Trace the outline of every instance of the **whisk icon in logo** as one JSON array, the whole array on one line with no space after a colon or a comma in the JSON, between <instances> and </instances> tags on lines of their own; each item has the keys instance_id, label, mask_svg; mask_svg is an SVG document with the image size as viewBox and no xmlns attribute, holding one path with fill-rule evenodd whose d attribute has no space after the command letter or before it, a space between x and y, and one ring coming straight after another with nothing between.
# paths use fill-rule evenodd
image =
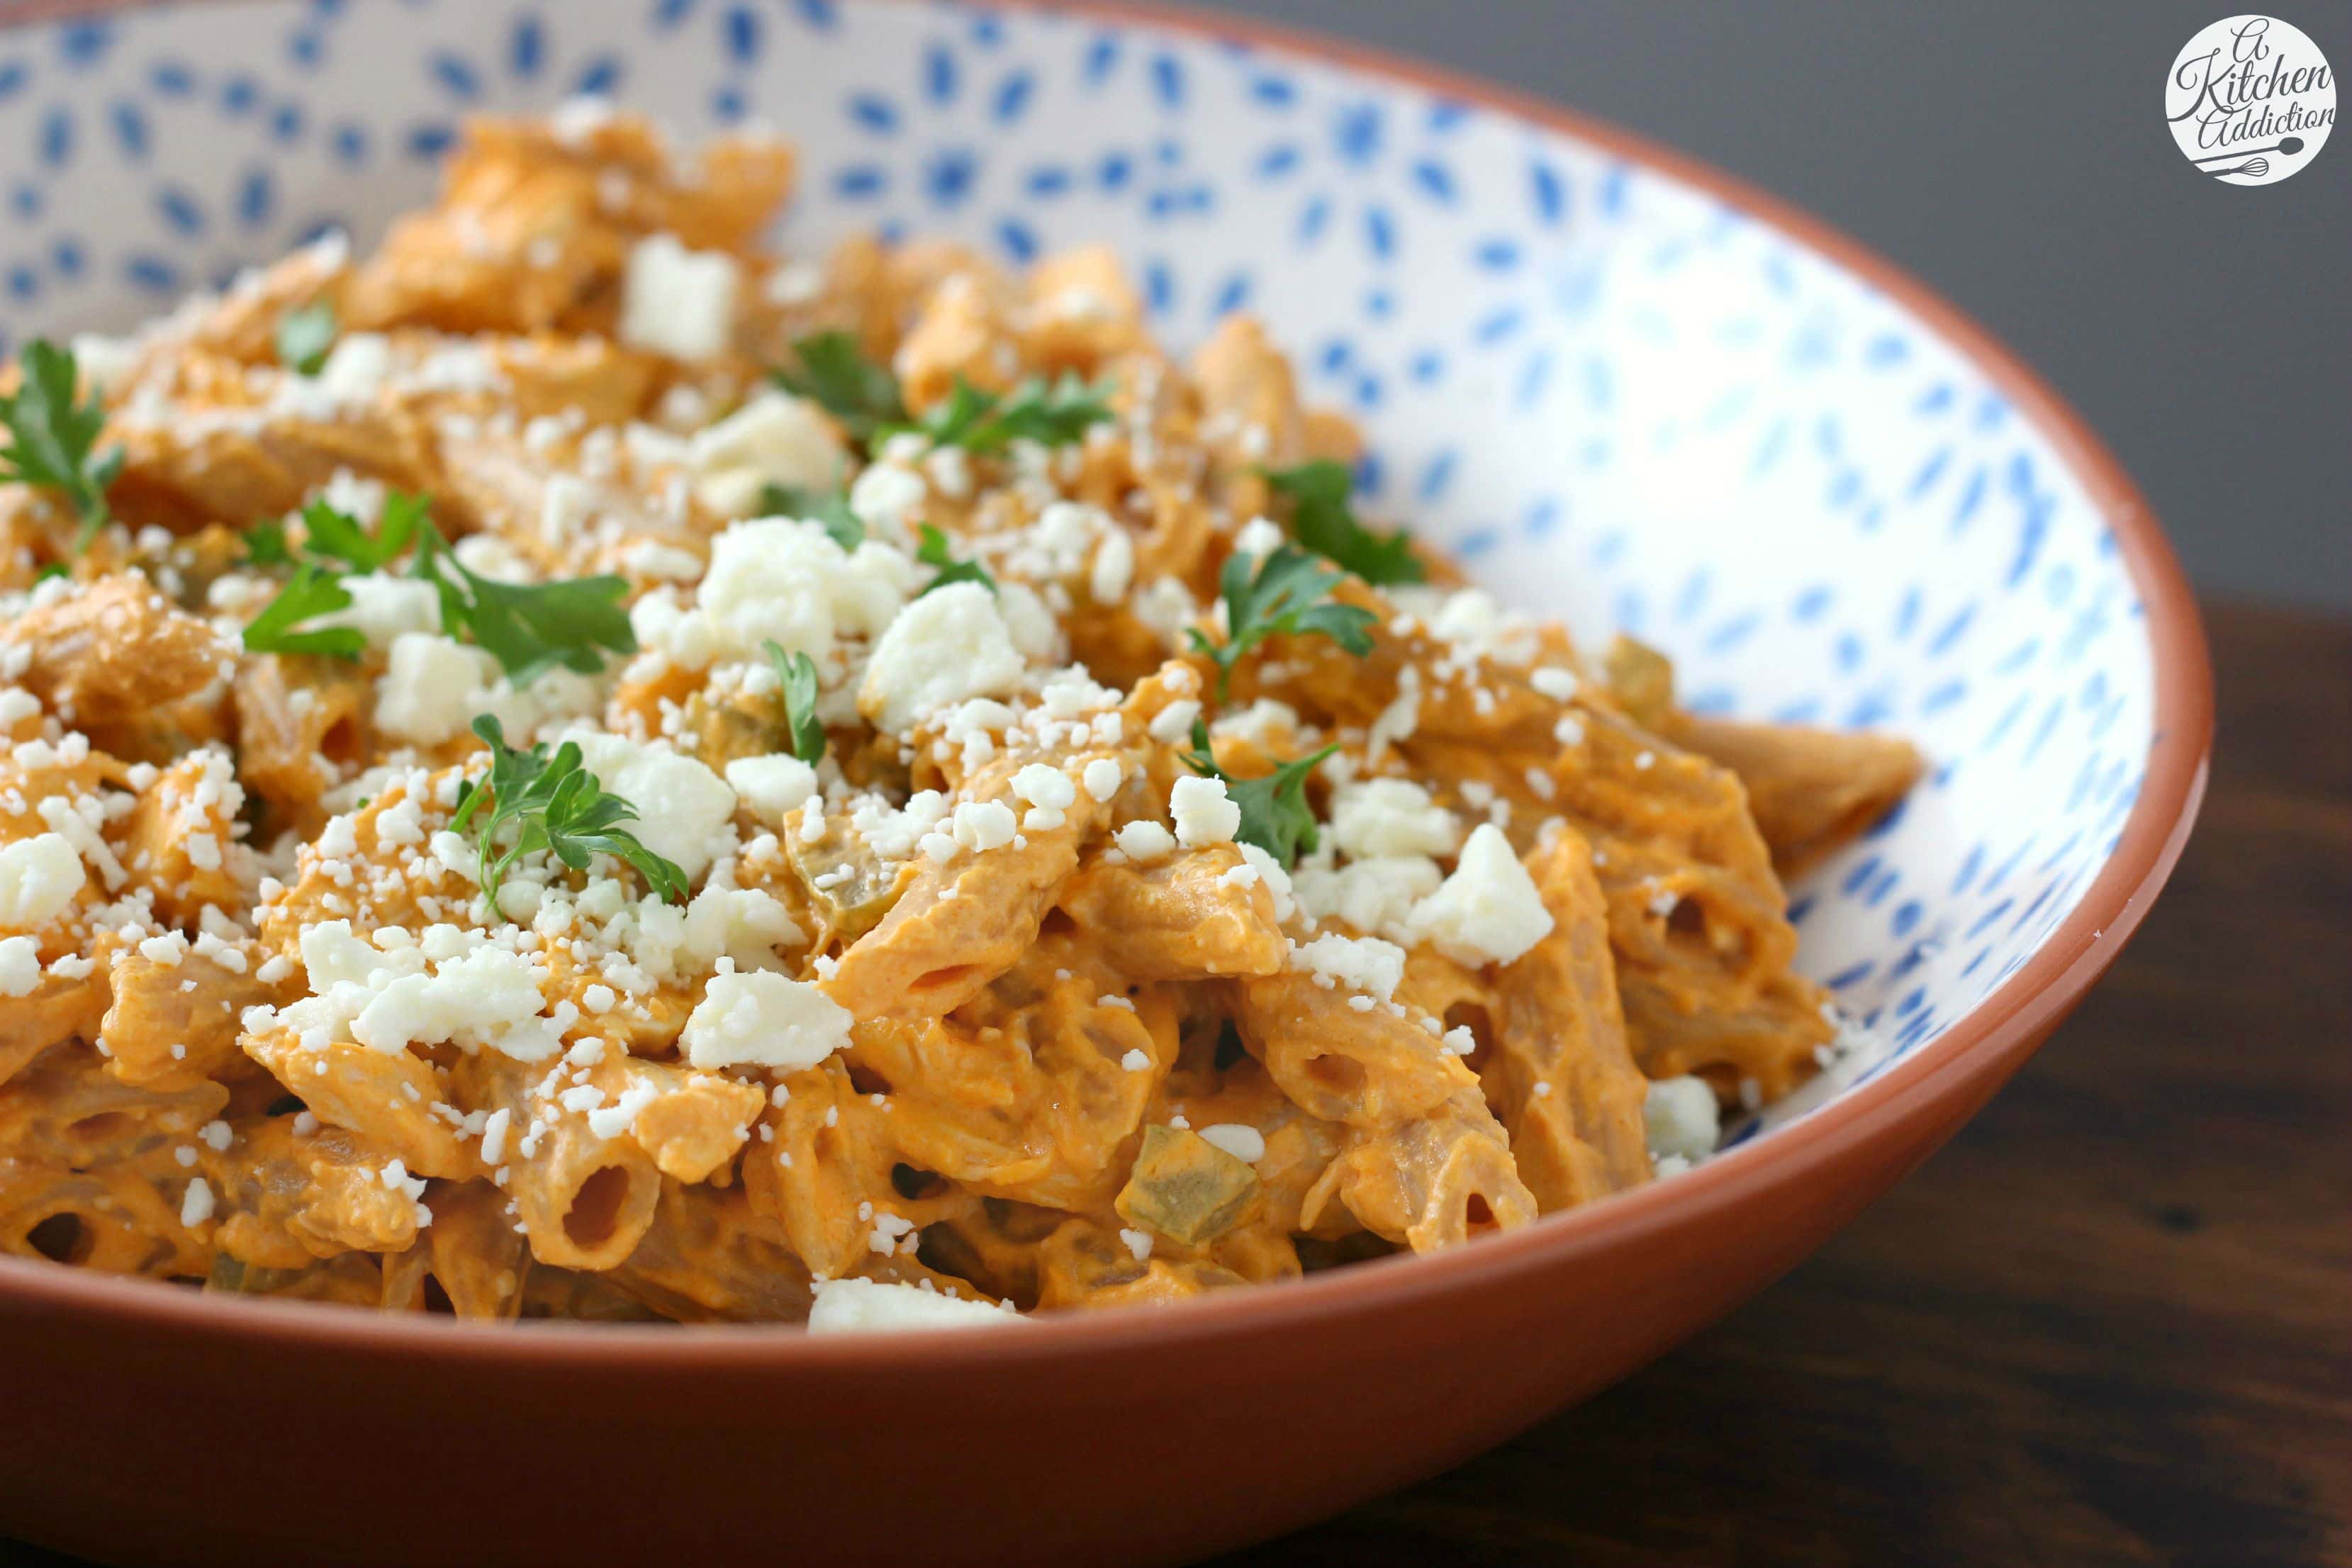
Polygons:
<instances>
[{"instance_id":1,"label":"whisk icon in logo","mask_svg":"<svg viewBox=\"0 0 2352 1568\"><path fill-rule=\"evenodd\" d=\"M2177 57L2166 87L2166 116L2175 142L2192 166L2231 184L2257 185L2279 183L2305 166L2326 142L2336 117L2336 84L2330 65L2310 38L2292 24L2262 14L2224 17L2196 33Z\"/></svg>"}]
</instances>

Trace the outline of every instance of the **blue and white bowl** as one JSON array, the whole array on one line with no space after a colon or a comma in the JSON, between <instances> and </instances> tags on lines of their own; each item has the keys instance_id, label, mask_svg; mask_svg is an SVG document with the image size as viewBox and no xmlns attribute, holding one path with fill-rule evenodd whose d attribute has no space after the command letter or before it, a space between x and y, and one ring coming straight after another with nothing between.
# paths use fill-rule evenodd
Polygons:
<instances>
[{"instance_id":1,"label":"blue and white bowl","mask_svg":"<svg viewBox=\"0 0 2352 1568\"><path fill-rule=\"evenodd\" d=\"M1919 742L1932 770L1900 812L1791 889L1804 960L1855 1021L1850 1052L1815 1085L1733 1130L1734 1151L1676 1182L1445 1258L1385 1264L1158 1320L1153 1335L1204 1344L1418 1292L1487 1289L1623 1233L1708 1223L1843 1158L1873 1192L1899 1161L1949 1132L2111 959L2176 856L2201 783L2211 700L2195 616L2168 549L2126 479L2030 373L1945 304L1811 220L1618 132L1488 88L1234 24L1105 10L766 0L242 0L107 7L0 32L0 342L126 327L332 226L372 242L394 213L425 200L464 116L540 110L589 91L658 114L687 137L757 119L797 142L804 172L781 241L812 252L855 230L957 236L1012 261L1105 239L1131 261L1161 334L1181 346L1235 308L1259 312L1297 360L1307 394L1354 414L1370 437L1367 505L1436 538L1507 598L1597 637L1620 626L1673 653L1695 707L1793 721L1881 727ZM1558 1364L1468 1421L1405 1441L1409 1458L1298 1493L1323 1507L1450 1452L1653 1352L1698 1315L1679 1305L1597 1363ZM847 1350L772 1335L730 1341L760 1367L966 1363L1000 1348ZM139 1288L9 1267L0 1298L37 1295L102 1317ZM1018 1349L1050 1381L1055 1345L1092 1356L1129 1330L1079 1321L1044 1325ZM1702 1304L1717 1310L1796 1253L1730 1269ZM193 1335L254 1308L171 1298ZM1848 1190L1797 1230L1808 1247L1871 1194ZM429 1345L437 1324L368 1325L366 1333ZM357 1331L294 1308L320 1345ZM1168 1539L1194 1547L1231 1536L1196 1527ZM1268 1505L1250 1529L1299 1516Z\"/></svg>"}]
</instances>

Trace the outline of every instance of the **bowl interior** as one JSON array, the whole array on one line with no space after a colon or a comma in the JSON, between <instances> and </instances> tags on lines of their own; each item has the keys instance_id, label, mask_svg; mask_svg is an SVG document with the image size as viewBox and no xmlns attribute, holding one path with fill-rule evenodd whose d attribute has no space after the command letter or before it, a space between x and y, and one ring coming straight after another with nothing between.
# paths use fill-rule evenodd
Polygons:
<instances>
[{"instance_id":1,"label":"bowl interior","mask_svg":"<svg viewBox=\"0 0 2352 1568\"><path fill-rule=\"evenodd\" d=\"M1887 727L1922 744L1934 771L1898 816L1792 889L1809 970L1859 1023L1832 1072L1732 1134L1766 1134L1936 1038L2014 971L2072 909L2113 849L2141 782L2154 723L2154 662L2136 588L2084 482L1979 369L1917 317L1796 238L1675 179L1567 134L1374 73L1131 20L959 5L605 0L488 6L467 0L241 0L0 31L1 340L127 326L333 225L364 242L433 189L435 165L468 112L542 110L583 90L659 114L687 137L760 120L799 143L804 173L782 242L805 251L856 229L955 235L1013 263L1077 242L1108 240L1130 259L1164 336L1181 346L1237 307L1265 316L1315 398L1347 407L1370 434L1370 505L1444 541L1507 601L1598 635L1620 626L1671 651L1695 707L1793 721Z\"/></svg>"}]
</instances>

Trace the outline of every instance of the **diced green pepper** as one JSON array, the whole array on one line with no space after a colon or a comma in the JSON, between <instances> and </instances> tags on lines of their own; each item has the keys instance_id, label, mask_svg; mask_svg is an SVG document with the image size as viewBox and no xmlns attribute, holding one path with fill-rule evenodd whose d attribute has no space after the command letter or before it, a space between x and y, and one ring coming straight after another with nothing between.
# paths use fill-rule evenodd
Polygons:
<instances>
[{"instance_id":1,"label":"diced green pepper","mask_svg":"<svg viewBox=\"0 0 2352 1568\"><path fill-rule=\"evenodd\" d=\"M1128 1183L1116 1200L1117 1211L1132 1224L1191 1247L1204 1244L1234 1227L1255 1203L1261 1185L1252 1166L1192 1132L1154 1123L1145 1127L1143 1142Z\"/></svg>"}]
</instances>

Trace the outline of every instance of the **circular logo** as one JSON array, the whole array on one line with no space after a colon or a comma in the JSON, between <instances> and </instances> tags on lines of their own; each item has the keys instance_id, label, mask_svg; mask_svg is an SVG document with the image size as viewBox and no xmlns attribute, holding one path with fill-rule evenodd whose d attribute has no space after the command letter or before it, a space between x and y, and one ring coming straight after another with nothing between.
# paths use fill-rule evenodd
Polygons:
<instances>
[{"instance_id":1,"label":"circular logo","mask_svg":"<svg viewBox=\"0 0 2352 1568\"><path fill-rule=\"evenodd\" d=\"M2177 57L2166 84L2166 114L2174 139L2185 157L2200 171L2231 184L2258 185L2281 182L2305 166L2325 144L2336 117L2336 81L2327 61L2306 34L2289 23L2263 15L2242 15L2216 21L2197 33Z\"/></svg>"}]
</instances>

